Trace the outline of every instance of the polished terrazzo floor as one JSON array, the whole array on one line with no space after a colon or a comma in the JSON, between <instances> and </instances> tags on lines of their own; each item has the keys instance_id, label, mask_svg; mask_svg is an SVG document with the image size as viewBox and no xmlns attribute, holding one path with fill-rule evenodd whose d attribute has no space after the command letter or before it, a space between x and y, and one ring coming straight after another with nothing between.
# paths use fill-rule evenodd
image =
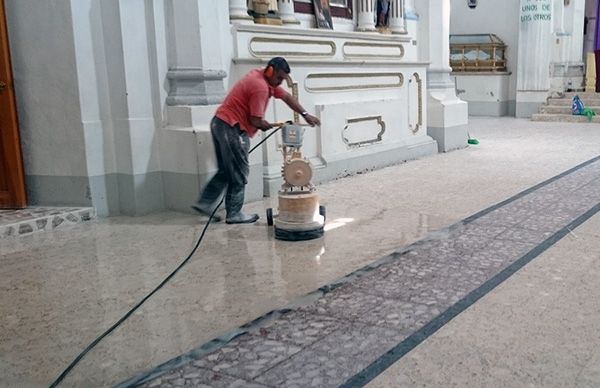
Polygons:
<instances>
[{"instance_id":1,"label":"polished terrazzo floor","mask_svg":"<svg viewBox=\"0 0 600 388\"><path fill-rule=\"evenodd\" d=\"M211 224L206 240L186 268L111 335L90 352L63 382L64 386L110 386L121 383L171 385L206 383L210 386L337 385L369 371L368 366L412 337L464 297L501 273L502 268L518 260L597 204L593 162L507 203L502 202L599 155L600 132L596 126L533 123L512 119L473 119L469 131L481 141L481 145L331 182L318 187L328 213L328 228L323 238L300 243L277 242L262 218L257 225ZM115 217L81 225L77 234L57 231L48 236L31 236L0 243L0 308L6 312L0 319L0 385L47 386L88 344L161 281L190 250L201 227L199 218L171 212L141 218ZM247 205L247 210L262 212L274 203L267 200ZM500 204L494 210L469 220L481 210ZM470 258L457 265L453 257L466 255ZM505 252L492 257L485 252Z\"/></svg>"},{"instance_id":2,"label":"polished terrazzo floor","mask_svg":"<svg viewBox=\"0 0 600 388\"><path fill-rule=\"evenodd\" d=\"M209 385L218 380L234 379L240 386L307 387L354 385L364 382L367 368L393 349L402 350L408 342L423 335L424 327L448 321L447 315L457 315L451 311L461 304L469 306L476 295L484 293L514 272L510 267L521 261L526 264L553 243L600 210L600 156L552 179L432 235L365 268L318 292L317 299L296 307L279 311L277 316L268 315L269 321L238 328L243 334L230 341L223 341L223 346L215 350L201 348L128 382L124 386L167 387Z\"/></svg>"}]
</instances>

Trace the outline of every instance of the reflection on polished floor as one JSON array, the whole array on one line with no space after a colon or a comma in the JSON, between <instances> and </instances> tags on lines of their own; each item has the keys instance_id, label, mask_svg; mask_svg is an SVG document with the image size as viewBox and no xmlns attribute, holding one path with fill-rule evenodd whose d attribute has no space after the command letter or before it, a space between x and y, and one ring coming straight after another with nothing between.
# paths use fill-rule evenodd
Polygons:
<instances>
[{"instance_id":1,"label":"reflection on polished floor","mask_svg":"<svg viewBox=\"0 0 600 388\"><path fill-rule=\"evenodd\" d=\"M470 133L481 141L480 145L342 179L318 187L323 204L327 206L328 228L323 238L302 242L275 241L264 217L255 225L211 224L205 240L187 266L125 323L90 352L65 380L64 386L109 386L125 382L223 335L235 333L242 326L271 311L302 301L304 296L427 237L429 232L441 230L599 155L600 132L596 126L538 123L506 118L500 119L471 119ZM48 386L76 355L170 273L189 252L203 225L198 217L179 213L163 213L140 218L118 217L97 220L76 226L77 233L66 229L25 237L1 240L0 254L0 386ZM254 373L244 375L257 386L285 385L274 369L271 377L254 380ZM264 214L264 209L275 205L271 199L246 205L248 210ZM578 209L591 209L598 204L592 193L581 196ZM220 386L234 383L239 376L224 371ZM378 338L387 337L370 336L362 345L373 350ZM199 363L203 371L215 371L218 363ZM433 313L416 323L423 325L436 317ZM390 349L403 339L388 337ZM599 172L587 169L587 177L593 181ZM528 230L548 224L540 218ZM286 342L288 351L305 346ZM420 385L420 380L412 376L407 385ZM380 294L368 293L372 305ZM329 319L325 315L322 330L326 332ZM276 360L284 366L291 355ZM346 286L365 289L359 284L350 282ZM378 285L377 271L369 274ZM360 326L347 330L362 334ZM554 193L538 192L556 199ZM569 186L557 189L563 195ZM357 302L357 311L365 306ZM483 229L494 232L488 224ZM414 350L427 346L427 341ZM356 317L346 317L349 323ZM599 246L589 248L598 252Z\"/></svg>"}]
</instances>

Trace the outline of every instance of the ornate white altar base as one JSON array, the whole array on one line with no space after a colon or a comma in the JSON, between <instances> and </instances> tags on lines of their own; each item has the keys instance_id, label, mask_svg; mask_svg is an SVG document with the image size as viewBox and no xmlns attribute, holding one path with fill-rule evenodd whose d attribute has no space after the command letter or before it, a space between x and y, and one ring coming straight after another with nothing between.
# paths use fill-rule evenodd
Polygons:
<instances>
[{"instance_id":1,"label":"ornate white altar base","mask_svg":"<svg viewBox=\"0 0 600 388\"><path fill-rule=\"evenodd\" d=\"M285 29L277 27L239 25L234 27L234 77L239 78L252 68L263 67L272 56L285 56L292 69L291 76L297 84L300 101L307 110L315 113L323 121L320 128L308 129L304 136L303 154L308 157L316 168L315 183L373 168L394 164L410 159L436 153L438 144L427 135L425 78L427 63L416 62L416 51L406 51L410 37L376 35L367 33ZM280 142L278 135L266 142L262 150L264 195L273 196L280 187L281 153L278 149ZM268 110L267 119L273 121L293 120L293 113L281 101L274 101Z\"/></svg>"},{"instance_id":2,"label":"ornate white altar base","mask_svg":"<svg viewBox=\"0 0 600 388\"><path fill-rule=\"evenodd\" d=\"M427 118L426 63L416 61L417 52L407 36L317 30L255 25L234 25L232 29L234 46L233 59L229 81L230 86L251 69L264 67L269 59L275 56L285 56L292 69L291 76L297 85L300 101L307 110L317 115L323 121L320 128L308 128L304 136L303 154L310 159L315 168L314 184L373 168L377 168L436 153L438 144L427 133ZM163 133L161 144L162 162L166 170L175 172L172 185L165 185L178 189L166 194L171 208L185 208L188 204L182 199L195 195L196 185L201 184L213 174L216 167L207 155L213 154L208 124L217 106L167 106L168 124ZM247 200L257 199L263 196L275 196L280 187L282 157L279 148L281 143L279 134L270 139L250 156L251 171L247 188ZM293 113L282 101L274 100L268 107L266 118L271 122L293 120ZM183 178L193 173L200 177L200 181L183 183ZM259 133L253 141L253 145L259 142L263 135Z\"/></svg>"}]
</instances>

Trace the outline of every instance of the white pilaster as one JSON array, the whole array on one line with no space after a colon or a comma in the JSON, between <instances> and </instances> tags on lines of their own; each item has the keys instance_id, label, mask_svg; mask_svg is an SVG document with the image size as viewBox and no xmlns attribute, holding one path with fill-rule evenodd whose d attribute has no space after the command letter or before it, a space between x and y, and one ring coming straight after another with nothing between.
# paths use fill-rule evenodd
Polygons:
<instances>
[{"instance_id":1,"label":"white pilaster","mask_svg":"<svg viewBox=\"0 0 600 388\"><path fill-rule=\"evenodd\" d=\"M200 105L217 104L221 102L225 95L223 80L226 76L222 53L228 51L228 45L232 45L227 30L228 26L227 3L213 2L207 4L202 0L190 0L186 1L175 1L166 3L171 9L168 14L172 20L168 24L170 29L169 56L169 70L168 77L170 84L170 89L167 105Z\"/></svg>"},{"instance_id":2,"label":"white pilaster","mask_svg":"<svg viewBox=\"0 0 600 388\"><path fill-rule=\"evenodd\" d=\"M357 31L376 31L375 24L376 0L358 0L357 4L358 8L358 22Z\"/></svg>"},{"instance_id":3,"label":"white pilaster","mask_svg":"<svg viewBox=\"0 0 600 388\"><path fill-rule=\"evenodd\" d=\"M229 0L229 17L230 23L249 24L253 24L253 18L248 15L248 8L246 0Z\"/></svg>"},{"instance_id":4,"label":"white pilaster","mask_svg":"<svg viewBox=\"0 0 600 388\"><path fill-rule=\"evenodd\" d=\"M417 12L414 5L414 0L404 0L404 11L405 17L408 16L410 17L414 15L417 15Z\"/></svg>"},{"instance_id":5,"label":"white pilaster","mask_svg":"<svg viewBox=\"0 0 600 388\"><path fill-rule=\"evenodd\" d=\"M300 25L300 21L295 17L294 8L294 0L277 0L277 3L279 11L279 15L283 23L284 24L293 26L297 25L298 26Z\"/></svg>"},{"instance_id":6,"label":"white pilaster","mask_svg":"<svg viewBox=\"0 0 600 388\"><path fill-rule=\"evenodd\" d=\"M405 15L404 4L404 0L391 0L390 4L389 25L390 29L393 34L406 34L407 32Z\"/></svg>"},{"instance_id":7,"label":"white pilaster","mask_svg":"<svg viewBox=\"0 0 600 388\"><path fill-rule=\"evenodd\" d=\"M519 39L518 52L517 79L516 113L517 117L529 117L538 111L539 107L544 101L550 87L550 75L551 47L554 42L552 17L553 9L553 0L541 0L537 1L527 0L520 0L520 9Z\"/></svg>"},{"instance_id":8,"label":"white pilaster","mask_svg":"<svg viewBox=\"0 0 600 388\"><path fill-rule=\"evenodd\" d=\"M567 89L578 89L583 87L584 79L584 64L582 56L583 50L583 28L585 9L585 0L572 0L567 4L562 1L554 0L553 28L557 45L551 45L552 49L551 58L551 84L550 88L551 92L562 92Z\"/></svg>"},{"instance_id":9,"label":"white pilaster","mask_svg":"<svg viewBox=\"0 0 600 388\"><path fill-rule=\"evenodd\" d=\"M425 9L427 13L426 18L428 25L428 37L427 52L430 63L427 74L428 78L428 134L438 142L439 151L444 152L460 148L466 147L467 143L468 106L466 102L461 100L456 96L454 84L450 77L451 68L449 64L449 36L450 14L450 0L427 0L428 4Z\"/></svg>"}]
</instances>

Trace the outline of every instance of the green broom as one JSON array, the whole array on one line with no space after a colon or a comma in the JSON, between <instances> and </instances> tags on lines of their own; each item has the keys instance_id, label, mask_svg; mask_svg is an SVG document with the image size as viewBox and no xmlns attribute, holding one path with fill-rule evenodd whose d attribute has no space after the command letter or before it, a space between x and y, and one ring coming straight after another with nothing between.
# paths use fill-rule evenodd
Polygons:
<instances>
[{"instance_id":1,"label":"green broom","mask_svg":"<svg viewBox=\"0 0 600 388\"><path fill-rule=\"evenodd\" d=\"M468 133L468 138L467 143L470 144L475 145L479 144L479 140L478 140L475 138L471 138L469 132Z\"/></svg>"}]
</instances>

